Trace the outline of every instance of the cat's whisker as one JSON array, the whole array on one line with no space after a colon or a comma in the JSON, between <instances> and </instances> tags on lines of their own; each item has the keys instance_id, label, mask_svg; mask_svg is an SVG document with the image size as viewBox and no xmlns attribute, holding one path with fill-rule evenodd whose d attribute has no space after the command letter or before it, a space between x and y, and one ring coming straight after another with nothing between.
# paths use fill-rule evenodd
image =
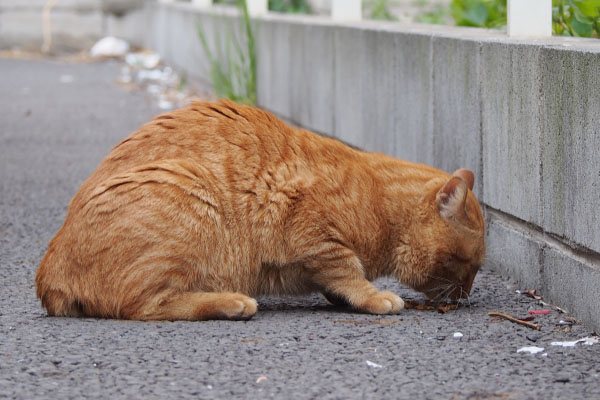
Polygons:
<instances>
[{"instance_id":1,"label":"cat's whisker","mask_svg":"<svg viewBox=\"0 0 600 400\"><path fill-rule=\"evenodd\" d=\"M469 308L471 307L470 296L470 294L466 292L463 288L464 287L460 287L461 293L461 299L467 300L466 301L467 303ZM463 293L465 294L465 297L462 297Z\"/></svg>"},{"instance_id":2,"label":"cat's whisker","mask_svg":"<svg viewBox=\"0 0 600 400\"><path fill-rule=\"evenodd\" d=\"M456 285L454 285L450 291L446 294L444 301L449 303L452 302L453 299L450 297L453 292L455 291L458 286Z\"/></svg>"},{"instance_id":3,"label":"cat's whisker","mask_svg":"<svg viewBox=\"0 0 600 400\"><path fill-rule=\"evenodd\" d=\"M441 281L451 283L449 284L453 284L456 283L446 278L441 277L433 275L427 274L424 275L426 276L433 279Z\"/></svg>"},{"instance_id":4,"label":"cat's whisker","mask_svg":"<svg viewBox=\"0 0 600 400\"><path fill-rule=\"evenodd\" d=\"M450 283L447 283L449 284L443 284L435 287L430 290L434 291L438 291L444 289L444 291L446 290L454 284Z\"/></svg>"},{"instance_id":5,"label":"cat's whisker","mask_svg":"<svg viewBox=\"0 0 600 400\"><path fill-rule=\"evenodd\" d=\"M442 291L438 293L439 294L432 299L430 300L433 302L437 302L439 298L439 300L447 300L448 297L451 292L455 289L455 285L453 284L448 284ZM440 289L445 286L439 286Z\"/></svg>"},{"instance_id":6,"label":"cat's whisker","mask_svg":"<svg viewBox=\"0 0 600 400\"><path fill-rule=\"evenodd\" d=\"M440 297L444 295L445 290L439 293L434 297L429 299L429 302L434 303L436 303Z\"/></svg>"},{"instance_id":7,"label":"cat's whisker","mask_svg":"<svg viewBox=\"0 0 600 400\"><path fill-rule=\"evenodd\" d=\"M451 283L453 282L450 279L435 275L429 274L427 274L428 277L439 280Z\"/></svg>"}]
</instances>

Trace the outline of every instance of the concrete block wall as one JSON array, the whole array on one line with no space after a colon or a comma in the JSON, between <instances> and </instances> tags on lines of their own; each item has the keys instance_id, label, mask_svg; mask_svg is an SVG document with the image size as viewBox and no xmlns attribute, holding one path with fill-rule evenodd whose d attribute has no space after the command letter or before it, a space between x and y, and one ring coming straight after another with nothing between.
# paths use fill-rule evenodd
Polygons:
<instances>
[{"instance_id":1,"label":"concrete block wall","mask_svg":"<svg viewBox=\"0 0 600 400\"><path fill-rule=\"evenodd\" d=\"M600 253L600 219L598 210L600 203L600 97L595 93L600 83L600 60L597 52L580 53L577 57L570 57L570 53L556 49L547 49L542 52L541 72L542 78L542 88L545 100L541 105L543 137L540 144L543 169L541 178L543 182L541 195L543 199L541 227L545 230L567 238L578 244Z\"/></svg>"},{"instance_id":2,"label":"concrete block wall","mask_svg":"<svg viewBox=\"0 0 600 400\"><path fill-rule=\"evenodd\" d=\"M505 212L525 221L539 225L541 221L541 196L539 190L522 190L526 187L530 188L541 187L540 150L541 126L538 105L538 98L540 93L538 60L541 49L537 46L503 43L488 43L482 47L481 58L481 94L483 99L482 106L482 125L480 133L482 137L483 182L485 189L483 200L489 206Z\"/></svg>"},{"instance_id":3,"label":"concrete block wall","mask_svg":"<svg viewBox=\"0 0 600 400\"><path fill-rule=\"evenodd\" d=\"M518 281L523 289L537 288L546 299L568 310L596 329L600 329L600 222L597 210L600 206L600 95L600 40L552 38L534 40L510 39L500 31L376 22L334 23L326 18L269 14L255 20L257 44L257 85L259 105L305 128L337 137L356 146L414 161L430 164L450 172L463 166L476 172L475 192L483 204L487 220L488 266ZM193 32L198 22L217 35L224 33L223 17L235 25L235 15L213 10L199 10L188 4L149 4L155 30L146 44L158 50L170 62L194 75L208 78L202 67L203 53Z\"/></svg>"}]
</instances>

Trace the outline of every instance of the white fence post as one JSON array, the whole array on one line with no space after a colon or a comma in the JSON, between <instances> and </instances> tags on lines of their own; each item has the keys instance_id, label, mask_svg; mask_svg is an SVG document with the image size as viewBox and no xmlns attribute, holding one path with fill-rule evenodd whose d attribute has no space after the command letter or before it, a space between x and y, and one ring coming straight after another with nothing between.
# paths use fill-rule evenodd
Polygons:
<instances>
[{"instance_id":1,"label":"white fence post","mask_svg":"<svg viewBox=\"0 0 600 400\"><path fill-rule=\"evenodd\" d=\"M255 17L263 15L267 13L268 11L268 0L246 0L246 2L248 13L250 17Z\"/></svg>"},{"instance_id":2,"label":"white fence post","mask_svg":"<svg viewBox=\"0 0 600 400\"><path fill-rule=\"evenodd\" d=\"M197 7L202 8L207 8L211 6L212 6L213 0L192 0L192 4Z\"/></svg>"},{"instance_id":3,"label":"white fence post","mask_svg":"<svg viewBox=\"0 0 600 400\"><path fill-rule=\"evenodd\" d=\"M331 15L333 20L338 21L357 21L362 19L362 0L332 0L331 9Z\"/></svg>"},{"instance_id":4,"label":"white fence post","mask_svg":"<svg viewBox=\"0 0 600 400\"><path fill-rule=\"evenodd\" d=\"M552 0L508 0L508 35L512 37L520 36L523 37L550 37L552 34Z\"/></svg>"}]
</instances>

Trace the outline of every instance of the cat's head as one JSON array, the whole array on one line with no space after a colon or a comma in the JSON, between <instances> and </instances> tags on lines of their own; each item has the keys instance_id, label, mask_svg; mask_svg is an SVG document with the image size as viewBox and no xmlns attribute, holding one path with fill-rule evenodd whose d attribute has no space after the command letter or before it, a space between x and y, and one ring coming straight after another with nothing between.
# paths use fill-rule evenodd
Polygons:
<instances>
[{"instance_id":1,"label":"cat's head","mask_svg":"<svg viewBox=\"0 0 600 400\"><path fill-rule=\"evenodd\" d=\"M474 183L474 174L471 170L459 169L449 178L435 178L426 185L427 193L424 197L419 211L420 225L419 232L413 236L416 240L408 249L401 245L397 250L401 256L403 251L411 252L404 257L410 259L408 274L403 273L400 279L417 290L423 292L431 301L442 301L448 299L455 301L461 298L466 298L470 293L475 276L484 262L486 249L484 240L485 232L485 223L480 205L472 191Z\"/></svg>"}]
</instances>

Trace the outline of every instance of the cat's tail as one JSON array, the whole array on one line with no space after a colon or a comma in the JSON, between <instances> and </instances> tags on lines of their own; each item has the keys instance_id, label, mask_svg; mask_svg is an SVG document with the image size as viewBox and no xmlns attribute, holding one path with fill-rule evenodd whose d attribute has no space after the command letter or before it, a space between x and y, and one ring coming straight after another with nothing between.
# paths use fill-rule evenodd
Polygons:
<instances>
[{"instance_id":1,"label":"cat's tail","mask_svg":"<svg viewBox=\"0 0 600 400\"><path fill-rule=\"evenodd\" d=\"M53 250L51 246L41 262L36 275L36 295L41 301L42 306L46 309L49 316L75 317L82 315L82 307L75 297L72 290L65 280L65 260L61 260Z\"/></svg>"}]
</instances>

